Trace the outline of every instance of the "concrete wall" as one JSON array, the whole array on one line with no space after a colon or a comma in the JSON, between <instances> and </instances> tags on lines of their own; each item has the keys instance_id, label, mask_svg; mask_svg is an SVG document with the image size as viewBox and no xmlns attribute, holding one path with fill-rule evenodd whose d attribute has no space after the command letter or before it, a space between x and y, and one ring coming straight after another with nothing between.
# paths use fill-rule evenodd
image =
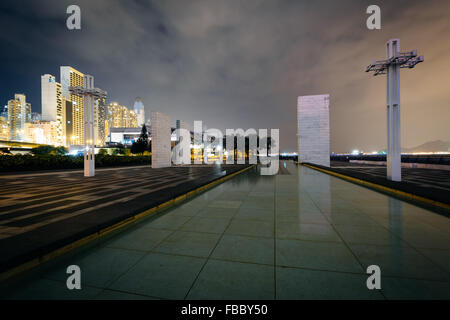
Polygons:
<instances>
[{"instance_id":1,"label":"concrete wall","mask_svg":"<svg viewBox=\"0 0 450 320\"><path fill-rule=\"evenodd\" d=\"M170 117L162 113L153 111L151 113L151 127L152 149L152 168L171 167L171 134Z\"/></svg>"},{"instance_id":2,"label":"concrete wall","mask_svg":"<svg viewBox=\"0 0 450 320\"><path fill-rule=\"evenodd\" d=\"M328 93L323 95L299 96L298 99L297 116L298 132L298 144L299 162L307 162L330 167L330 138L329 115L329 97Z\"/></svg>"}]
</instances>

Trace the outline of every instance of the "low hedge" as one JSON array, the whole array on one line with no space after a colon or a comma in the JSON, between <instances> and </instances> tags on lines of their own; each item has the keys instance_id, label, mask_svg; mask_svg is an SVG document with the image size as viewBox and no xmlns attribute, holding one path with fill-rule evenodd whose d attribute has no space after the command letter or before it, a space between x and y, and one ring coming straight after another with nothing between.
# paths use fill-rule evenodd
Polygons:
<instances>
[{"instance_id":1,"label":"low hedge","mask_svg":"<svg viewBox=\"0 0 450 320\"><path fill-rule=\"evenodd\" d=\"M7 172L24 171L37 170L72 169L83 168L83 156L55 155L0 155L0 172ZM151 164L151 156L126 156L104 155L95 155L95 161L96 167L128 166L131 165L145 165Z\"/></svg>"}]
</instances>

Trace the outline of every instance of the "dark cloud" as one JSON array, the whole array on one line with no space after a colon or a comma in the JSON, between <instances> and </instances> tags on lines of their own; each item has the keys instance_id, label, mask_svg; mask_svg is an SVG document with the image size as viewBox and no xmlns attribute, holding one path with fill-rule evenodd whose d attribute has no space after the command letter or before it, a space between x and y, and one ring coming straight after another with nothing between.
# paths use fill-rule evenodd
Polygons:
<instances>
[{"instance_id":1,"label":"dark cloud","mask_svg":"<svg viewBox=\"0 0 450 320\"><path fill-rule=\"evenodd\" d=\"M402 137L404 146L412 146L434 139L450 140L448 121L450 114L448 87L450 81L449 2L445 1L383 1L378 3L382 9L382 31L370 31L365 28L367 1L275 1L251 0L247 1L221 0L196 1L192 0L130 1L77 1L82 10L82 31L70 31L65 27L66 9L72 1L2 1L0 19L2 49L0 53L2 71L0 97L4 104L16 92L25 92L31 101L33 110L40 110L40 74L49 73L59 76L59 65L69 65L95 76L96 85L108 91L110 99L132 107L135 96L142 96L148 115L151 110L166 112L173 119L204 120L208 127L229 128L280 128L281 148L295 150L296 132L296 98L300 95L330 93L332 151L347 151L353 148L380 149L385 146L385 78L368 75L363 70L371 60L384 58L384 44L389 38L399 37L404 50L417 49L425 56L425 63L412 70L402 70Z\"/></svg>"}]
</instances>

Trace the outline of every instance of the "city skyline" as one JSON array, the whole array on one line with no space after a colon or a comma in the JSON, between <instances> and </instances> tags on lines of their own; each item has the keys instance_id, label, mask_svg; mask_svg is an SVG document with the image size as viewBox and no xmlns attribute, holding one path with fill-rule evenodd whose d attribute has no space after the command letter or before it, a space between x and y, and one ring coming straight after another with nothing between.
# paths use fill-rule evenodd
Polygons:
<instances>
[{"instance_id":1,"label":"city skyline","mask_svg":"<svg viewBox=\"0 0 450 320\"><path fill-rule=\"evenodd\" d=\"M84 74L70 66L60 66L60 80L50 74L41 75L41 113L33 112L31 105L26 99L26 95L19 93L14 94L14 99L8 100L8 105L5 105L2 111L0 121L1 128L0 139L12 142L22 142L70 147L79 147L85 143L84 132L84 99L72 93L72 87L84 87ZM138 96L133 110L121 105L113 101L106 106L105 98L95 99L93 114L95 146L105 146L109 138L109 132L111 128L139 128L139 122L143 123L144 116L142 100Z\"/></svg>"}]
</instances>

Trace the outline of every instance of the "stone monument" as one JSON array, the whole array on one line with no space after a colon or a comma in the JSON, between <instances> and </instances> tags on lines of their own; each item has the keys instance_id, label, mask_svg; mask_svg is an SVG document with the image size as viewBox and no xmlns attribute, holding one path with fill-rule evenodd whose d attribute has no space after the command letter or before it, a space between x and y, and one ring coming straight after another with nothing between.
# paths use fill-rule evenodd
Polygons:
<instances>
[{"instance_id":1,"label":"stone monument","mask_svg":"<svg viewBox=\"0 0 450 320\"><path fill-rule=\"evenodd\" d=\"M171 167L171 133L170 118L169 116L159 112L151 111L151 132L152 154L152 168L156 168Z\"/></svg>"},{"instance_id":2,"label":"stone monument","mask_svg":"<svg viewBox=\"0 0 450 320\"><path fill-rule=\"evenodd\" d=\"M298 163L310 163L330 167L330 138L329 115L329 94L320 95L300 96L298 98L297 116L298 132Z\"/></svg>"}]
</instances>

